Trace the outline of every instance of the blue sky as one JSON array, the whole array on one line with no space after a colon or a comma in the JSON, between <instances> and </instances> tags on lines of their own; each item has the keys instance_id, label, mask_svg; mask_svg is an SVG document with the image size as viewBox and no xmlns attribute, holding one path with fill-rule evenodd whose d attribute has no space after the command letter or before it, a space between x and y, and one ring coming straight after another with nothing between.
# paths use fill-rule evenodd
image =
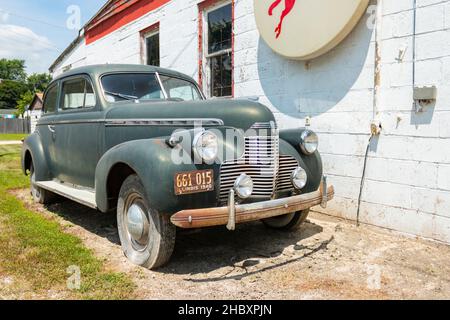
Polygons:
<instances>
[{"instance_id":1,"label":"blue sky","mask_svg":"<svg viewBox=\"0 0 450 320\"><path fill-rule=\"evenodd\" d=\"M79 33L76 29L77 13L79 9L81 26L91 18L104 4L106 0L13 0L0 0L0 58L18 58L26 60L28 73L39 72L47 72L49 66Z\"/></svg>"}]
</instances>

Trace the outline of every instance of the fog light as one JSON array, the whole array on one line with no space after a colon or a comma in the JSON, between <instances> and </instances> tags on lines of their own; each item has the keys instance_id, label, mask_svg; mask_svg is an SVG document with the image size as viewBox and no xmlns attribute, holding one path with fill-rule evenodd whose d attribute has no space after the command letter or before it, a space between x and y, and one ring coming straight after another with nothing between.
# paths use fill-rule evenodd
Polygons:
<instances>
[{"instance_id":1,"label":"fog light","mask_svg":"<svg viewBox=\"0 0 450 320\"><path fill-rule=\"evenodd\" d=\"M253 183L252 178L245 174L241 174L236 180L234 184L234 190L238 196L242 199L245 199L251 196L253 192Z\"/></svg>"},{"instance_id":2,"label":"fog light","mask_svg":"<svg viewBox=\"0 0 450 320\"><path fill-rule=\"evenodd\" d=\"M291 178L292 183L297 190L301 190L302 189L306 186L307 182L307 174L305 170L303 168L299 167L292 173Z\"/></svg>"}]
</instances>

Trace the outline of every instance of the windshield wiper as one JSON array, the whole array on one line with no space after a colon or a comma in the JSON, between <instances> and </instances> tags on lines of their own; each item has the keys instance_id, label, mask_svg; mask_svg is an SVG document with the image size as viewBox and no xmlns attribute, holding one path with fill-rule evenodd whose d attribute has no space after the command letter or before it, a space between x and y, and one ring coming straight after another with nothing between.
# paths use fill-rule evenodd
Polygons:
<instances>
[{"instance_id":1,"label":"windshield wiper","mask_svg":"<svg viewBox=\"0 0 450 320\"><path fill-rule=\"evenodd\" d=\"M119 93L107 91L105 91L106 94L114 96L127 100L137 100L138 98L137 96L133 96Z\"/></svg>"}]
</instances>

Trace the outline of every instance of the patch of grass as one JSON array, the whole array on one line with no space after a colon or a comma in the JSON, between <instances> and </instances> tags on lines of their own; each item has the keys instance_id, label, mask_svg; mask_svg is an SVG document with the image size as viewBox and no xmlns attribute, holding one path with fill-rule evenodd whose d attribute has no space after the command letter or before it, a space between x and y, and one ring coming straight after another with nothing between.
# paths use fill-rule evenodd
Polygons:
<instances>
[{"instance_id":1,"label":"patch of grass","mask_svg":"<svg viewBox=\"0 0 450 320\"><path fill-rule=\"evenodd\" d=\"M0 134L0 141L20 141L28 136L28 134Z\"/></svg>"},{"instance_id":2,"label":"patch of grass","mask_svg":"<svg viewBox=\"0 0 450 320\"><path fill-rule=\"evenodd\" d=\"M0 258L2 271L17 278L28 282L32 289L37 292L42 291L55 290L70 298L95 299L124 299L133 298L134 284L125 274L106 271L100 260L95 257L91 251L84 246L79 238L65 233L57 222L49 220L40 215L25 208L21 201L8 193L8 189L29 188L29 179L21 174L20 165L20 146L0 146ZM78 266L81 271L81 289L72 291L66 287L67 279L72 275L67 273L68 266Z\"/></svg>"}]
</instances>

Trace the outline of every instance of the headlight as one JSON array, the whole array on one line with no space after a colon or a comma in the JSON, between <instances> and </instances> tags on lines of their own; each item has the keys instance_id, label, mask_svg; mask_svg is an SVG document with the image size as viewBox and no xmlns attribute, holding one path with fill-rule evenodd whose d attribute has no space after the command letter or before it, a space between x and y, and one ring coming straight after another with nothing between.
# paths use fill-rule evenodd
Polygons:
<instances>
[{"instance_id":1,"label":"headlight","mask_svg":"<svg viewBox=\"0 0 450 320\"><path fill-rule=\"evenodd\" d=\"M297 190L301 190L302 189L306 186L307 182L307 174L305 170L303 168L299 167L292 173L291 178L292 183Z\"/></svg>"},{"instance_id":2,"label":"headlight","mask_svg":"<svg viewBox=\"0 0 450 320\"><path fill-rule=\"evenodd\" d=\"M301 135L301 140L302 140L300 144L301 149L305 154L310 155L316 152L318 148L318 138L317 134L312 131L308 130L305 130Z\"/></svg>"},{"instance_id":3,"label":"headlight","mask_svg":"<svg viewBox=\"0 0 450 320\"><path fill-rule=\"evenodd\" d=\"M203 161L209 164L213 163L216 159L218 155L218 138L213 132L209 131L205 131L198 134L194 137L193 146L193 150L195 158L199 161Z\"/></svg>"},{"instance_id":4,"label":"headlight","mask_svg":"<svg viewBox=\"0 0 450 320\"><path fill-rule=\"evenodd\" d=\"M234 190L238 196L242 199L246 199L246 198L250 197L253 192L253 183L252 178L245 174L241 174L237 179L235 182L234 186Z\"/></svg>"}]
</instances>

